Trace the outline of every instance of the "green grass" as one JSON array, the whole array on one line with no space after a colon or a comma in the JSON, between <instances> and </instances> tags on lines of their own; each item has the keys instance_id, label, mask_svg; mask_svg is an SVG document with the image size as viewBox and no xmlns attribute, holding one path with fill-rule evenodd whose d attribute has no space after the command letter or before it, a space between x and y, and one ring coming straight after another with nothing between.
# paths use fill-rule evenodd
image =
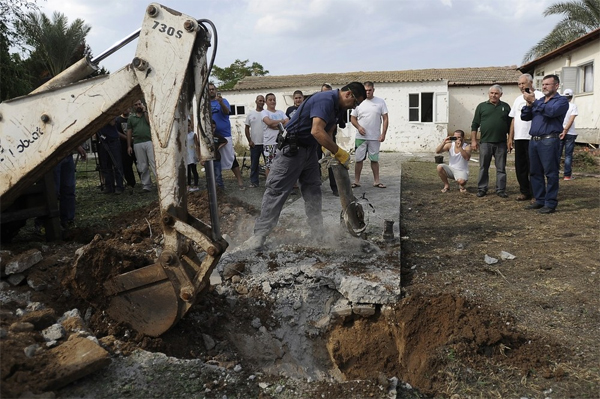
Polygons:
<instances>
[{"instance_id":1,"label":"green grass","mask_svg":"<svg viewBox=\"0 0 600 399\"><path fill-rule=\"evenodd\" d=\"M131 195L131 189L127 188L123 194L119 195L109 195L101 193L100 186L99 173L78 164L76 180L76 225L82 227L86 226L109 227L112 219L122 213L142 208L158 200L156 190L149 193L143 193L139 181Z\"/></svg>"}]
</instances>

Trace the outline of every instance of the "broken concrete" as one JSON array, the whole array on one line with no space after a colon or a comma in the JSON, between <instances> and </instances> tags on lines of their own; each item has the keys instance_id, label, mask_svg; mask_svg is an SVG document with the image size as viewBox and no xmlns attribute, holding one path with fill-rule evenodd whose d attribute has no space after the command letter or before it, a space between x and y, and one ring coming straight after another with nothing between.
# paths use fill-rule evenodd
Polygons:
<instances>
[{"instance_id":1,"label":"broken concrete","mask_svg":"<svg viewBox=\"0 0 600 399\"><path fill-rule=\"evenodd\" d=\"M56 390L68 384L105 367L110 364L110 360L108 352L92 341L83 337L71 336L68 341L50 351L50 364L45 368L44 372L54 376L47 384L43 390Z\"/></svg>"},{"instance_id":2,"label":"broken concrete","mask_svg":"<svg viewBox=\"0 0 600 399\"><path fill-rule=\"evenodd\" d=\"M42 255L40 251L36 249L31 249L29 250L17 255L13 258L6 264L5 271L6 275L21 273L25 271L43 259Z\"/></svg>"},{"instance_id":3,"label":"broken concrete","mask_svg":"<svg viewBox=\"0 0 600 399\"><path fill-rule=\"evenodd\" d=\"M35 330L42 330L52 325L56 322L56 315L54 309L42 309L40 310L36 310L25 314L21 319L22 322L28 322L34 325Z\"/></svg>"}]
</instances>

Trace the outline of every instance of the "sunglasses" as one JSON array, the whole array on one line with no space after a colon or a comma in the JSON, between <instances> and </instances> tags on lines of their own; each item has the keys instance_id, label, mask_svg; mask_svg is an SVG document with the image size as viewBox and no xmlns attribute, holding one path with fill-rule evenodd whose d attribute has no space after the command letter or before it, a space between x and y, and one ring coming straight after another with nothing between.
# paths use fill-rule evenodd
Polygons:
<instances>
[{"instance_id":1,"label":"sunglasses","mask_svg":"<svg viewBox=\"0 0 600 399\"><path fill-rule=\"evenodd\" d=\"M356 108L359 104L360 106L360 103L356 98L353 92L350 89L350 92L354 100L354 105Z\"/></svg>"}]
</instances>

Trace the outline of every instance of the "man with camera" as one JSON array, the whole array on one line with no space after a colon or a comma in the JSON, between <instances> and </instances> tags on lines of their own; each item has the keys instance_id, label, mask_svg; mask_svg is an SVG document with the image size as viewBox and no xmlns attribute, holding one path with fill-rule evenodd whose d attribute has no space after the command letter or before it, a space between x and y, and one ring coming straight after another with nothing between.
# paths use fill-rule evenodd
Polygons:
<instances>
[{"instance_id":1,"label":"man with camera","mask_svg":"<svg viewBox=\"0 0 600 399\"><path fill-rule=\"evenodd\" d=\"M560 136L563 131L563 122L569 107L569 103L566 97L562 96L557 92L560 82L559 77L554 74L544 76L542 83L543 98L536 99L533 93L523 94L527 104L521 109L521 120L531 121L529 153L530 165L530 176L533 193L536 201L528 205L525 209L536 210L542 214L553 214L558 204L560 151Z\"/></svg>"},{"instance_id":2,"label":"man with camera","mask_svg":"<svg viewBox=\"0 0 600 399\"><path fill-rule=\"evenodd\" d=\"M517 97L509 114L512 119L510 127L508 142L508 152L512 152L513 147L515 152L515 170L520 190L520 195L515 199L518 201L526 201L532 199L531 187L529 175L529 156L528 151L530 139L529 131L531 126L531 121L525 121L521 120L521 111L526 102L524 95L533 92L536 99L543 97L543 92L533 89L533 77L529 74L522 74L518 80L518 86L522 94Z\"/></svg>"},{"instance_id":3,"label":"man with camera","mask_svg":"<svg viewBox=\"0 0 600 399\"><path fill-rule=\"evenodd\" d=\"M444 140L436 149L437 154L447 151L449 152L449 164L437 164L437 171L444 185L442 193L448 192L450 188L449 183L449 179L453 179L457 182L461 193L468 192L465 186L469 175L468 162L471 156L471 146L464 142L464 131L460 130L456 130L453 136L446 137Z\"/></svg>"},{"instance_id":4,"label":"man with camera","mask_svg":"<svg viewBox=\"0 0 600 399\"><path fill-rule=\"evenodd\" d=\"M366 92L362 83L352 82L341 89L316 93L307 100L303 102L286 126L285 131L280 137L286 137L280 144L277 154L273 161L266 183L266 189L262 200L261 213L255 222L254 235L239 248L243 250L257 250L263 246L267 236L277 224L283 207L295 183L299 180L309 226L315 239L319 239L323 233L322 201L320 167L317 157L317 149L320 145L332 153L337 160L348 169L350 160L349 154L335 143L331 136L337 124L339 114L357 106L366 98Z\"/></svg>"}]
</instances>

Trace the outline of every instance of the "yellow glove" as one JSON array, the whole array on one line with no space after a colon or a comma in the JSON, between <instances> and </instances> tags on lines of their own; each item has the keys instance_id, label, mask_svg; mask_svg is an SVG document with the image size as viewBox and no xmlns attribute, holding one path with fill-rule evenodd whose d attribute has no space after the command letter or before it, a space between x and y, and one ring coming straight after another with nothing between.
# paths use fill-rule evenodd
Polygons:
<instances>
[{"instance_id":1,"label":"yellow glove","mask_svg":"<svg viewBox=\"0 0 600 399\"><path fill-rule=\"evenodd\" d=\"M350 160L350 156L349 153L340 147L338 147L338 151L334 154L335 159L339 161L342 166L343 166L347 169L349 169Z\"/></svg>"},{"instance_id":2,"label":"yellow glove","mask_svg":"<svg viewBox=\"0 0 600 399\"><path fill-rule=\"evenodd\" d=\"M326 157L331 156L331 152L329 150L322 146L321 149L322 149L323 157Z\"/></svg>"}]
</instances>

